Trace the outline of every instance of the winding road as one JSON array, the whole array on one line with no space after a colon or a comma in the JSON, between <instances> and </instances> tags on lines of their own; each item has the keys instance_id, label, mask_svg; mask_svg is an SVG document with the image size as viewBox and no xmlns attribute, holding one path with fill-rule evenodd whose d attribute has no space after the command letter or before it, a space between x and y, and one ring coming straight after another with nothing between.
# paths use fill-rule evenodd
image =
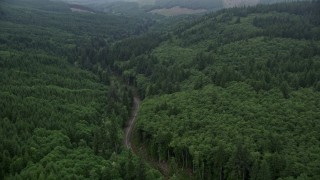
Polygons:
<instances>
[{"instance_id":1,"label":"winding road","mask_svg":"<svg viewBox=\"0 0 320 180\"><path fill-rule=\"evenodd\" d=\"M126 147L126 148L131 149L131 139L133 128L135 124L137 114L139 109L140 103L141 102L139 98L140 97L135 96L133 100L133 105L131 115L127 122L127 123L124 130L125 134L124 143Z\"/></svg>"},{"instance_id":2,"label":"winding road","mask_svg":"<svg viewBox=\"0 0 320 180\"><path fill-rule=\"evenodd\" d=\"M139 97L136 94L133 99L133 104L132 108L131 115L128 120L124 129L125 137L123 142L126 148L130 150L135 154L146 161L149 164L160 171L165 178L166 179L168 179L169 172L168 163L165 161L156 161L149 156L144 154L143 156L142 154L138 152L144 147L139 147L139 151L134 145L134 143L132 146L132 135L135 124L141 101Z\"/></svg>"}]
</instances>

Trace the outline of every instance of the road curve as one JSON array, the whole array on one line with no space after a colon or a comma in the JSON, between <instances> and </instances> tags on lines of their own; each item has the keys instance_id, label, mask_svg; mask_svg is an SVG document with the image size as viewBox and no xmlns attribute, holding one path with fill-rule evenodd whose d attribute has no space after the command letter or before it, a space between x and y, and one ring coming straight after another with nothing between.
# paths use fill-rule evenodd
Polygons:
<instances>
[{"instance_id":1,"label":"road curve","mask_svg":"<svg viewBox=\"0 0 320 180\"><path fill-rule=\"evenodd\" d=\"M131 149L131 140L132 132L136 119L137 114L139 109L140 103L141 102L139 98L140 97L135 96L133 100L133 105L130 118L129 119L127 122L124 130L125 134L124 143L127 149Z\"/></svg>"},{"instance_id":2,"label":"road curve","mask_svg":"<svg viewBox=\"0 0 320 180\"><path fill-rule=\"evenodd\" d=\"M148 158L144 157L143 157L137 153L134 144L132 147L131 143L132 137L132 133L136 120L136 116L137 116L141 101L138 96L134 96L132 109L130 118L128 120L124 129L125 136L124 140L124 144L126 148L130 150L138 156L143 159L147 162L152 166L160 171L165 178L166 179L168 179L169 170L167 162L163 161L162 162L154 161Z\"/></svg>"}]
</instances>

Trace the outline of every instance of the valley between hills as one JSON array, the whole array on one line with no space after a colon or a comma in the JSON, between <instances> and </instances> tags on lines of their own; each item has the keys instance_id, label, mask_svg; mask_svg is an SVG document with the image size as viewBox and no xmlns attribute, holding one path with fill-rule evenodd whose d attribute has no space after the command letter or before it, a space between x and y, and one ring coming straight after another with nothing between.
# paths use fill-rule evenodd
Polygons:
<instances>
[{"instance_id":1,"label":"valley between hills","mask_svg":"<svg viewBox=\"0 0 320 180\"><path fill-rule=\"evenodd\" d=\"M107 179L144 180L165 179L274 180L320 180L320 1L279 2L275 1L221 1L156 1L152 4L142 6L134 2L80 1L83 3L45 0L1 0L0 5L0 153L0 179ZM166 16L148 12L158 9L179 7L194 10L205 9L199 14L177 14Z\"/></svg>"}]
</instances>

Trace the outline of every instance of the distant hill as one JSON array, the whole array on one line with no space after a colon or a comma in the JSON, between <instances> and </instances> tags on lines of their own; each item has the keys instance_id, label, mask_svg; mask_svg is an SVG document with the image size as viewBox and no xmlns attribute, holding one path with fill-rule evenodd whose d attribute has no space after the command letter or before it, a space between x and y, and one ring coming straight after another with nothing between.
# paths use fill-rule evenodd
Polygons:
<instances>
[{"instance_id":1,"label":"distant hill","mask_svg":"<svg viewBox=\"0 0 320 180\"><path fill-rule=\"evenodd\" d=\"M155 0L155 1L151 7L150 6L149 12L155 13L167 16L179 15L184 14L194 14L203 12L208 11L214 11L225 8L238 7L249 6L253 6L259 4L268 4L280 2L282 2L285 0ZM144 0L143 3L146 1L148 0ZM137 1L140 2L142 1ZM147 1L150 2L152 1Z\"/></svg>"},{"instance_id":2,"label":"distant hill","mask_svg":"<svg viewBox=\"0 0 320 180\"><path fill-rule=\"evenodd\" d=\"M212 10L213 9L217 9L233 7L246 6L255 5L261 3L273 3L282 2L285 0L156 0L154 4L156 6L167 7L172 7L177 6L189 8L194 9L208 9Z\"/></svg>"},{"instance_id":3,"label":"distant hill","mask_svg":"<svg viewBox=\"0 0 320 180\"><path fill-rule=\"evenodd\" d=\"M259 0L223 0L223 5L225 8L239 6L251 5L255 5L259 3L261 1Z\"/></svg>"},{"instance_id":4,"label":"distant hill","mask_svg":"<svg viewBox=\"0 0 320 180\"><path fill-rule=\"evenodd\" d=\"M73 12L77 12L90 13L94 13L94 10L91 9L87 7L81 5L75 4L70 4L69 6L71 11Z\"/></svg>"},{"instance_id":5,"label":"distant hill","mask_svg":"<svg viewBox=\"0 0 320 180\"><path fill-rule=\"evenodd\" d=\"M193 9L219 9L223 8L224 4L223 0L156 0L154 5L156 6L165 7L167 8L170 7L178 6Z\"/></svg>"},{"instance_id":6,"label":"distant hill","mask_svg":"<svg viewBox=\"0 0 320 180\"><path fill-rule=\"evenodd\" d=\"M147 13L159 14L166 16L172 16L188 14L193 14L202 13L208 11L216 11L225 8L249 6L260 4L269 4L273 3L282 2L286 0L54 0L52 1L61 1L65 2L69 4L74 4L86 6L91 8L96 11L100 11L120 15L126 15L135 16L148 15ZM78 10L81 12L85 12L87 11ZM288 1L294 1L292 0L287 0Z\"/></svg>"}]
</instances>

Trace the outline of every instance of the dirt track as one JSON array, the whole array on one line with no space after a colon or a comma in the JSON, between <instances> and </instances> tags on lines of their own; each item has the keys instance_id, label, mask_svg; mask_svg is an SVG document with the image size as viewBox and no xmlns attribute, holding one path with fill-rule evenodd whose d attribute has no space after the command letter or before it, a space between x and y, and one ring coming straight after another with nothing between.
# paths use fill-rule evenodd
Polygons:
<instances>
[{"instance_id":1,"label":"dirt track","mask_svg":"<svg viewBox=\"0 0 320 180\"><path fill-rule=\"evenodd\" d=\"M124 129L125 136L124 140L124 144L126 148L130 150L135 154L146 161L149 164L160 171L167 180L168 178L169 170L168 165L166 161L158 162L160 161L155 161L152 157L145 154L144 156L142 155L141 154L141 150L145 148L141 147L138 148L132 144L132 135L134 127L136 121L136 117L138 113L141 101L139 97L138 96L134 96L134 99L131 114L130 118L128 120Z\"/></svg>"},{"instance_id":2,"label":"dirt track","mask_svg":"<svg viewBox=\"0 0 320 180\"><path fill-rule=\"evenodd\" d=\"M134 97L133 105L131 115L128 121L127 122L126 126L124 130L125 134L124 142L125 146L129 149L131 149L131 140L132 132L136 119L137 114L139 109L140 103L140 99L138 97Z\"/></svg>"}]
</instances>

